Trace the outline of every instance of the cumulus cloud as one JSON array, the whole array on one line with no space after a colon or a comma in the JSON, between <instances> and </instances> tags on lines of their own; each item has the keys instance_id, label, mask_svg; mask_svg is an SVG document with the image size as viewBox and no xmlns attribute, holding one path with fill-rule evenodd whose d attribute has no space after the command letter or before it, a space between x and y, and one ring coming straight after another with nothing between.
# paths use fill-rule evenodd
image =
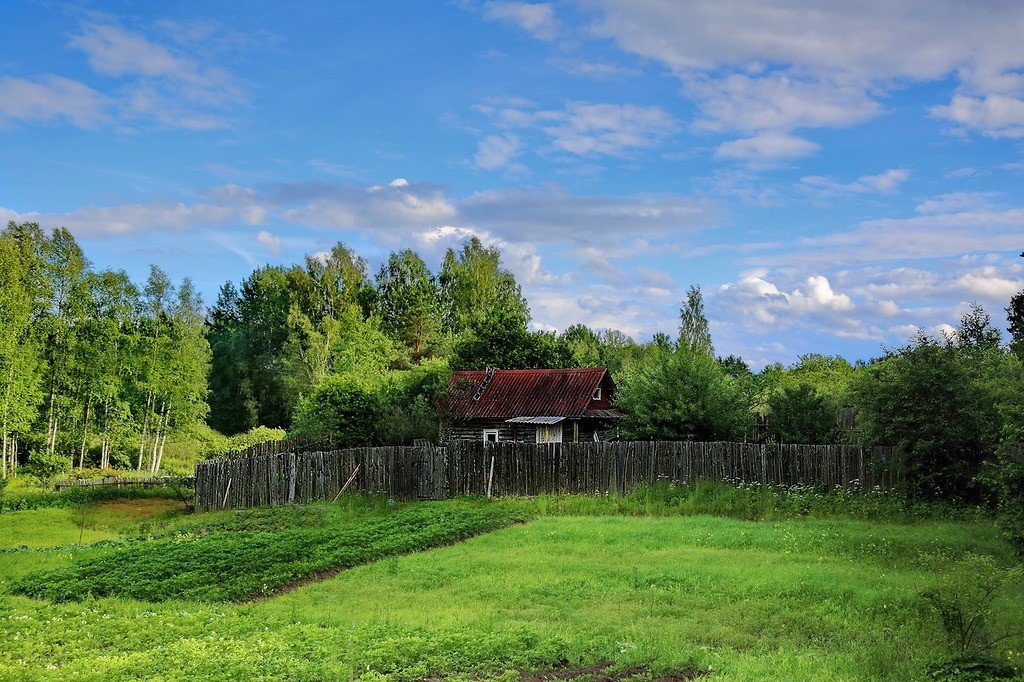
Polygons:
<instances>
[{"instance_id":1,"label":"cumulus cloud","mask_svg":"<svg viewBox=\"0 0 1024 682\"><path fill-rule=\"evenodd\" d=\"M1011 138L1016 139L1024 137L1024 99L1006 95L994 94L981 97L970 97L956 94L948 105L933 106L930 111L934 116L950 120L963 129L978 131L992 138Z\"/></svg>"},{"instance_id":2,"label":"cumulus cloud","mask_svg":"<svg viewBox=\"0 0 1024 682\"><path fill-rule=\"evenodd\" d=\"M257 234L256 241L275 254L281 252L283 245L283 241L278 237L265 230L262 230Z\"/></svg>"}]
</instances>

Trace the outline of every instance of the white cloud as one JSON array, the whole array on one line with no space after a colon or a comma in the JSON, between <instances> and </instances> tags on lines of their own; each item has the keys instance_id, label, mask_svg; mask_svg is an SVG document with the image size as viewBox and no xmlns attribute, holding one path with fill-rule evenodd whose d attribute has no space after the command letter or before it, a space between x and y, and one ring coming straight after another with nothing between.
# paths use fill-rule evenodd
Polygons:
<instances>
[{"instance_id":1,"label":"white cloud","mask_svg":"<svg viewBox=\"0 0 1024 682\"><path fill-rule=\"evenodd\" d=\"M1024 136L1021 102L1024 95L1024 4L1010 2L986 4L983 8L953 0L909 0L904 2L822 3L812 0L767 0L724 11L717 0L680 3L669 0L585 0L584 5L598 14L590 29L595 36L613 39L623 50L664 64L682 80L686 93L698 100L704 114L700 125L722 132L791 131L801 127L848 126L878 115L885 92L912 82L938 81L953 75L960 84L949 106L936 107L932 113L998 138Z\"/></svg>"},{"instance_id":2,"label":"white cloud","mask_svg":"<svg viewBox=\"0 0 1024 682\"><path fill-rule=\"evenodd\" d=\"M111 99L77 81L54 75L46 75L35 81L7 76L0 77L0 124L6 122L53 122L62 120L82 128L96 128L110 120Z\"/></svg>"},{"instance_id":3,"label":"white cloud","mask_svg":"<svg viewBox=\"0 0 1024 682\"><path fill-rule=\"evenodd\" d=\"M687 91L700 100L703 117L695 123L700 128L717 132L738 131L748 133L770 130L783 131L809 127L844 127L870 119L880 111L880 105L869 97L863 84L847 84L808 79L800 79L784 74L757 75L733 74L720 79L691 80L687 84Z\"/></svg>"},{"instance_id":4,"label":"white cloud","mask_svg":"<svg viewBox=\"0 0 1024 682\"><path fill-rule=\"evenodd\" d=\"M990 209L992 205L992 198L996 195L991 192L965 192L961 191L943 194L920 201L915 208L916 213L927 214L943 214L970 210L974 211Z\"/></svg>"},{"instance_id":5,"label":"white cloud","mask_svg":"<svg viewBox=\"0 0 1024 682\"><path fill-rule=\"evenodd\" d=\"M171 47L112 23L84 22L79 33L71 38L69 45L85 54L90 67L101 76L115 80L108 93L101 93L78 81L52 74L31 79L0 76L0 124L6 120L26 123L64 121L79 127L93 128L112 123L122 130L141 123L155 123L163 127L202 130L224 127L227 123L223 113L247 101L245 90L229 72L189 53L186 45Z\"/></svg>"},{"instance_id":6,"label":"white cloud","mask_svg":"<svg viewBox=\"0 0 1024 682\"><path fill-rule=\"evenodd\" d=\"M601 80L606 80L618 78L634 77L640 74L640 70L613 63L589 61L580 59L563 62L560 64L565 71L571 74Z\"/></svg>"},{"instance_id":7,"label":"white cloud","mask_svg":"<svg viewBox=\"0 0 1024 682\"><path fill-rule=\"evenodd\" d=\"M752 137L723 143L717 148L716 152L719 157L759 162L806 157L819 149L819 145L804 139L784 133L766 132Z\"/></svg>"},{"instance_id":8,"label":"white cloud","mask_svg":"<svg viewBox=\"0 0 1024 682\"><path fill-rule=\"evenodd\" d=\"M568 102L562 109L541 110L524 100L510 100L488 101L476 106L477 111L490 115L500 127L540 131L549 138L552 149L580 156L620 156L634 150L652 146L677 129L677 122L660 107L629 104L592 103L583 101Z\"/></svg>"},{"instance_id":9,"label":"white cloud","mask_svg":"<svg viewBox=\"0 0 1024 682\"><path fill-rule=\"evenodd\" d=\"M504 135L490 135L480 141L477 152L474 158L474 164L478 167L485 170L493 170L505 166L517 155L520 145L518 137L512 134Z\"/></svg>"},{"instance_id":10,"label":"white cloud","mask_svg":"<svg viewBox=\"0 0 1024 682\"><path fill-rule=\"evenodd\" d=\"M817 326L831 329L836 335L866 338L876 336L860 318L850 296L835 291L825 275L811 275L790 292L765 279L765 273L751 272L736 281L721 285L715 294L716 310L723 311L726 319L751 327L772 326L780 330L795 326Z\"/></svg>"},{"instance_id":11,"label":"white cloud","mask_svg":"<svg viewBox=\"0 0 1024 682\"><path fill-rule=\"evenodd\" d=\"M935 116L950 120L965 129L975 130L994 138L1024 138L1024 99L1000 94L993 94L982 97L970 97L962 95L955 95L949 104L932 107L930 111Z\"/></svg>"},{"instance_id":12,"label":"white cloud","mask_svg":"<svg viewBox=\"0 0 1024 682\"><path fill-rule=\"evenodd\" d=\"M487 19L507 22L518 26L540 39L549 41L556 38L561 27L552 5L548 3L536 3L509 1L492 1L484 4L484 14Z\"/></svg>"},{"instance_id":13,"label":"white cloud","mask_svg":"<svg viewBox=\"0 0 1024 682\"><path fill-rule=\"evenodd\" d=\"M257 234L256 241L275 254L280 253L283 246L283 241L278 237L265 230L262 230Z\"/></svg>"},{"instance_id":14,"label":"white cloud","mask_svg":"<svg viewBox=\"0 0 1024 682\"><path fill-rule=\"evenodd\" d=\"M910 176L910 170L899 168L901 169L891 169L877 175L863 176L849 183L840 182L831 177L815 176L808 176L800 179L800 183L803 188L817 192L827 194L856 193L876 193L889 194L895 192Z\"/></svg>"},{"instance_id":15,"label":"white cloud","mask_svg":"<svg viewBox=\"0 0 1024 682\"><path fill-rule=\"evenodd\" d=\"M254 205L227 205L212 203L192 203L177 202L164 204L124 204L106 207L87 207L64 213L10 212L16 216L15 220L37 222L46 227L65 226L79 236L86 237L131 233L150 230L183 230L202 225L215 225L237 223L248 225L260 225L266 218L266 213L261 207Z\"/></svg>"}]
</instances>

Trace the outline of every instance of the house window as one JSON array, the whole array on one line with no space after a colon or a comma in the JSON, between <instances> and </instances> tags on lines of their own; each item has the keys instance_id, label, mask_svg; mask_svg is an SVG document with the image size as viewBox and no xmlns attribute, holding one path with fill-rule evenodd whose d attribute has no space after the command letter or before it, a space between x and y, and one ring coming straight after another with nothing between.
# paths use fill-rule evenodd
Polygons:
<instances>
[{"instance_id":1,"label":"house window","mask_svg":"<svg viewBox=\"0 0 1024 682\"><path fill-rule=\"evenodd\" d=\"M483 432L483 439L485 443L499 443L499 433L498 429L484 429Z\"/></svg>"},{"instance_id":2,"label":"house window","mask_svg":"<svg viewBox=\"0 0 1024 682\"><path fill-rule=\"evenodd\" d=\"M601 400L602 396L602 389L599 387L594 390L592 397L593 400L597 401Z\"/></svg>"},{"instance_id":3,"label":"house window","mask_svg":"<svg viewBox=\"0 0 1024 682\"><path fill-rule=\"evenodd\" d=\"M536 432L536 441L538 444L553 443L562 443L562 424L555 424L553 425L538 425Z\"/></svg>"}]
</instances>

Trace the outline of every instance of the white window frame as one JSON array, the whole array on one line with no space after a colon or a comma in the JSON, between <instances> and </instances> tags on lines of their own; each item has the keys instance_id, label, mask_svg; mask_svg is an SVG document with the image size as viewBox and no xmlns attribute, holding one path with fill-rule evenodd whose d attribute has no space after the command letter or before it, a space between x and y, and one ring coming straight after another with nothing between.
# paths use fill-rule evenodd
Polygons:
<instances>
[{"instance_id":1,"label":"white window frame","mask_svg":"<svg viewBox=\"0 0 1024 682\"><path fill-rule=\"evenodd\" d=\"M592 400L597 401L602 400L602 391L601 387L597 387L594 391L592 395Z\"/></svg>"},{"instance_id":2,"label":"white window frame","mask_svg":"<svg viewBox=\"0 0 1024 682\"><path fill-rule=\"evenodd\" d=\"M498 443L500 440L500 433L499 429L483 429L483 440L485 444L490 443ZM493 434L494 437L492 441L488 437Z\"/></svg>"},{"instance_id":3,"label":"white window frame","mask_svg":"<svg viewBox=\"0 0 1024 682\"><path fill-rule=\"evenodd\" d=\"M542 425L537 425L536 430L536 443L541 444L563 443L563 430L561 422L556 424Z\"/></svg>"}]
</instances>

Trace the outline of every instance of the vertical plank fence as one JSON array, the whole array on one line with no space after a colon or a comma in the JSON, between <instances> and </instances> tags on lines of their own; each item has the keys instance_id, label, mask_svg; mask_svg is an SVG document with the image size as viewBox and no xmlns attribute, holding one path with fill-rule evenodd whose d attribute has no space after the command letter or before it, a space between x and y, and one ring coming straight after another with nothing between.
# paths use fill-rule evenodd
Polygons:
<instances>
[{"instance_id":1,"label":"vertical plank fence","mask_svg":"<svg viewBox=\"0 0 1024 682\"><path fill-rule=\"evenodd\" d=\"M623 495L640 485L661 482L718 481L855 490L895 490L904 484L904 459L897 448L881 447L866 449L849 445L784 445L751 443L646 441L539 445L516 443L455 442L447 446L404 446L356 448L299 452L271 452L205 460L195 466L196 511L334 500L351 477L347 492L384 495L395 500L442 499L462 495L528 496L543 494Z\"/></svg>"}]
</instances>

